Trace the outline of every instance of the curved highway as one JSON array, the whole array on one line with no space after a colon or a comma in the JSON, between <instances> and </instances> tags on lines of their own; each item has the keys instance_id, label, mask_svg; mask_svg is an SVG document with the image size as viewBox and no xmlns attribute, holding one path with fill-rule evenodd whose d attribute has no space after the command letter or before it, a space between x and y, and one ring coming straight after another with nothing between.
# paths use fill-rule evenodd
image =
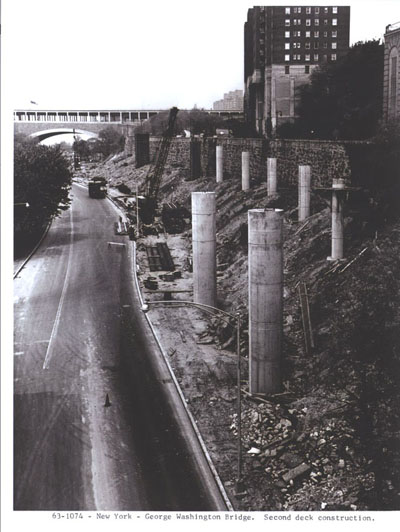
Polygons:
<instances>
[{"instance_id":1,"label":"curved highway","mask_svg":"<svg viewBox=\"0 0 400 532\"><path fill-rule=\"evenodd\" d=\"M187 416L139 307L137 295L133 287L131 254L128 237L114 236L114 225L119 215L108 200L89 199L86 189L73 185L71 208L56 219L39 249L14 281L15 306L14 365L14 510L225 510L227 505L216 485L193 432L189 430Z\"/></svg>"}]
</instances>

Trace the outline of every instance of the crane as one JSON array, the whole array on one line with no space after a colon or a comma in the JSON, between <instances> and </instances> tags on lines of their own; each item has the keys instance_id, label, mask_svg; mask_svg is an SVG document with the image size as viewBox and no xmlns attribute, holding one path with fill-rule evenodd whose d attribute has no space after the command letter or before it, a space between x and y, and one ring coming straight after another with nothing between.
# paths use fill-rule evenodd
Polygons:
<instances>
[{"instance_id":1,"label":"crane","mask_svg":"<svg viewBox=\"0 0 400 532\"><path fill-rule=\"evenodd\" d=\"M157 199L160 185L171 142L173 137L176 118L179 111L177 107L171 107L169 114L167 128L163 135L159 151L158 152L155 165L151 166L145 180L145 199L141 208L141 217L143 222L148 224L153 222L155 213L157 206Z\"/></svg>"}]
</instances>

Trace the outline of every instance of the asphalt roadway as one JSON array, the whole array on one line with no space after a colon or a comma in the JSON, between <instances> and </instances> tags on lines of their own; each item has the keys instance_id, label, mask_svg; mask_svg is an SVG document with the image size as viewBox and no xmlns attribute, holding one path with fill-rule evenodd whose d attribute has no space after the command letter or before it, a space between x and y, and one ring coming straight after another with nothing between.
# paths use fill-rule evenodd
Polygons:
<instances>
[{"instance_id":1,"label":"asphalt roadway","mask_svg":"<svg viewBox=\"0 0 400 532\"><path fill-rule=\"evenodd\" d=\"M220 493L194 434L190 429L186 414L142 313L132 279L131 243L126 237L114 235L114 224L119 215L109 200L89 199L86 189L73 185L71 207L55 220L39 249L14 280L14 510L140 510L179 511L226 510L226 502Z\"/></svg>"}]
</instances>

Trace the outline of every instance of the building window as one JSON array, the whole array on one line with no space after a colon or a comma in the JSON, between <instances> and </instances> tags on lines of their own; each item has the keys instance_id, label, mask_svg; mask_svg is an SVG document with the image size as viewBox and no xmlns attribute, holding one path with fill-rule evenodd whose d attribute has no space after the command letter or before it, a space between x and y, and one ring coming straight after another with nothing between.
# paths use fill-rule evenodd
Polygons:
<instances>
[{"instance_id":1,"label":"building window","mask_svg":"<svg viewBox=\"0 0 400 532\"><path fill-rule=\"evenodd\" d=\"M294 19L293 21L294 25L301 25L301 19Z\"/></svg>"},{"instance_id":2,"label":"building window","mask_svg":"<svg viewBox=\"0 0 400 532\"><path fill-rule=\"evenodd\" d=\"M323 48L326 49L328 48L328 43L326 42L323 43Z\"/></svg>"},{"instance_id":3,"label":"building window","mask_svg":"<svg viewBox=\"0 0 400 532\"><path fill-rule=\"evenodd\" d=\"M319 47L319 42L314 41L314 49L318 49Z\"/></svg>"},{"instance_id":4,"label":"building window","mask_svg":"<svg viewBox=\"0 0 400 532\"><path fill-rule=\"evenodd\" d=\"M306 7L306 14L311 14L311 7Z\"/></svg>"},{"instance_id":5,"label":"building window","mask_svg":"<svg viewBox=\"0 0 400 532\"><path fill-rule=\"evenodd\" d=\"M317 17L314 21L315 26L319 26L319 20Z\"/></svg>"},{"instance_id":6,"label":"building window","mask_svg":"<svg viewBox=\"0 0 400 532\"><path fill-rule=\"evenodd\" d=\"M310 67L309 65L305 65L305 74L309 74L310 72Z\"/></svg>"},{"instance_id":7,"label":"building window","mask_svg":"<svg viewBox=\"0 0 400 532\"><path fill-rule=\"evenodd\" d=\"M285 54L285 61L290 61L290 55L289 54Z\"/></svg>"},{"instance_id":8,"label":"building window","mask_svg":"<svg viewBox=\"0 0 400 532\"><path fill-rule=\"evenodd\" d=\"M337 31L332 31L332 38L337 38Z\"/></svg>"},{"instance_id":9,"label":"building window","mask_svg":"<svg viewBox=\"0 0 400 532\"><path fill-rule=\"evenodd\" d=\"M285 10L285 14L290 14L290 7L286 7Z\"/></svg>"},{"instance_id":10,"label":"building window","mask_svg":"<svg viewBox=\"0 0 400 532\"><path fill-rule=\"evenodd\" d=\"M328 13L329 9L328 7L324 7L324 13Z\"/></svg>"},{"instance_id":11,"label":"building window","mask_svg":"<svg viewBox=\"0 0 400 532\"><path fill-rule=\"evenodd\" d=\"M290 19L285 19L285 26L290 26Z\"/></svg>"},{"instance_id":12,"label":"building window","mask_svg":"<svg viewBox=\"0 0 400 532\"><path fill-rule=\"evenodd\" d=\"M324 19L324 25L327 25L328 23L328 19Z\"/></svg>"},{"instance_id":13,"label":"building window","mask_svg":"<svg viewBox=\"0 0 400 532\"><path fill-rule=\"evenodd\" d=\"M314 54L314 61L318 62L319 60L319 55L318 54Z\"/></svg>"},{"instance_id":14,"label":"building window","mask_svg":"<svg viewBox=\"0 0 400 532\"><path fill-rule=\"evenodd\" d=\"M332 12L333 14L337 14L338 10L338 8L336 7L332 7Z\"/></svg>"},{"instance_id":15,"label":"building window","mask_svg":"<svg viewBox=\"0 0 400 532\"><path fill-rule=\"evenodd\" d=\"M308 49L310 49L310 42L306 42L305 44L305 48Z\"/></svg>"},{"instance_id":16,"label":"building window","mask_svg":"<svg viewBox=\"0 0 400 532\"><path fill-rule=\"evenodd\" d=\"M310 61L310 54L306 54L305 57L305 61Z\"/></svg>"},{"instance_id":17,"label":"building window","mask_svg":"<svg viewBox=\"0 0 400 532\"><path fill-rule=\"evenodd\" d=\"M289 65L285 65L285 74L289 74L290 72L290 67Z\"/></svg>"},{"instance_id":18,"label":"building window","mask_svg":"<svg viewBox=\"0 0 400 532\"><path fill-rule=\"evenodd\" d=\"M285 43L285 50L289 50L290 48L290 43Z\"/></svg>"},{"instance_id":19,"label":"building window","mask_svg":"<svg viewBox=\"0 0 400 532\"><path fill-rule=\"evenodd\" d=\"M331 54L331 59L332 61L336 61L337 57L336 54Z\"/></svg>"},{"instance_id":20,"label":"building window","mask_svg":"<svg viewBox=\"0 0 400 532\"><path fill-rule=\"evenodd\" d=\"M328 32L326 31L324 31L324 37L327 38L328 36Z\"/></svg>"},{"instance_id":21,"label":"building window","mask_svg":"<svg viewBox=\"0 0 400 532\"><path fill-rule=\"evenodd\" d=\"M319 31L314 31L314 36L315 38L319 38Z\"/></svg>"},{"instance_id":22,"label":"building window","mask_svg":"<svg viewBox=\"0 0 400 532\"><path fill-rule=\"evenodd\" d=\"M293 31L293 37L300 37L301 35L301 31Z\"/></svg>"},{"instance_id":23,"label":"building window","mask_svg":"<svg viewBox=\"0 0 400 532\"><path fill-rule=\"evenodd\" d=\"M315 7L315 14L319 14L320 10L319 7Z\"/></svg>"},{"instance_id":24,"label":"building window","mask_svg":"<svg viewBox=\"0 0 400 532\"><path fill-rule=\"evenodd\" d=\"M290 38L290 32L289 31L285 31L285 38Z\"/></svg>"},{"instance_id":25,"label":"building window","mask_svg":"<svg viewBox=\"0 0 400 532\"><path fill-rule=\"evenodd\" d=\"M311 26L311 19L306 19L306 26Z\"/></svg>"},{"instance_id":26,"label":"building window","mask_svg":"<svg viewBox=\"0 0 400 532\"><path fill-rule=\"evenodd\" d=\"M310 31L306 31L305 33L305 37L307 38L311 38L310 37L311 32Z\"/></svg>"},{"instance_id":27,"label":"building window","mask_svg":"<svg viewBox=\"0 0 400 532\"><path fill-rule=\"evenodd\" d=\"M336 51L337 47L337 43L336 42L332 42L332 49L335 49Z\"/></svg>"},{"instance_id":28,"label":"building window","mask_svg":"<svg viewBox=\"0 0 400 532\"><path fill-rule=\"evenodd\" d=\"M337 19L332 19L332 24L333 26L337 26Z\"/></svg>"}]
</instances>

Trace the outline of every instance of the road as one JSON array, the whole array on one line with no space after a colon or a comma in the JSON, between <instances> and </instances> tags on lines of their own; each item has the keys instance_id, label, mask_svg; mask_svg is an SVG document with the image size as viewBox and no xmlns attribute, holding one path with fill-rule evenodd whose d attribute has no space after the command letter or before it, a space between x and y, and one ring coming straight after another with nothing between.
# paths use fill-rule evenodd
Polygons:
<instances>
[{"instance_id":1,"label":"road","mask_svg":"<svg viewBox=\"0 0 400 532\"><path fill-rule=\"evenodd\" d=\"M224 503L213 491L215 487L193 436L185 434L185 415L175 396L171 398L173 384L160 360L154 358L154 350L131 282L128 238L114 235L114 223L119 215L108 200L89 199L86 190L74 185L71 208L56 219L39 249L14 281L15 306L14 317L14 510L224 510Z\"/></svg>"}]
</instances>

